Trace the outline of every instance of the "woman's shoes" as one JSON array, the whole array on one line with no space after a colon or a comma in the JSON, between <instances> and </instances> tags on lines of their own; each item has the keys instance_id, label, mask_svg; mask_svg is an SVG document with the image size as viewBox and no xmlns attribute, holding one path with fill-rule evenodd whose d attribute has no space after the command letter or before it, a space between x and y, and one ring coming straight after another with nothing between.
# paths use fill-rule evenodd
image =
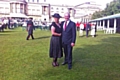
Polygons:
<instances>
[{"instance_id":1,"label":"woman's shoes","mask_svg":"<svg viewBox=\"0 0 120 80\"><path fill-rule=\"evenodd\" d=\"M55 67L56 66L55 62L52 62L53 67Z\"/></svg>"},{"instance_id":2,"label":"woman's shoes","mask_svg":"<svg viewBox=\"0 0 120 80\"><path fill-rule=\"evenodd\" d=\"M56 66L60 66L59 65L56 61Z\"/></svg>"},{"instance_id":3,"label":"woman's shoes","mask_svg":"<svg viewBox=\"0 0 120 80\"><path fill-rule=\"evenodd\" d=\"M52 62L53 67L59 66L60 65L56 62Z\"/></svg>"}]
</instances>

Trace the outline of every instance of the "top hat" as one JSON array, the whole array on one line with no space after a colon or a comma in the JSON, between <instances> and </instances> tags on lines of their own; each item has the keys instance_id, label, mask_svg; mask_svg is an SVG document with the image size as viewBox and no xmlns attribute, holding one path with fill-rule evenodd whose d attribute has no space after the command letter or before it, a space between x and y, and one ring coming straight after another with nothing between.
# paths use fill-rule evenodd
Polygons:
<instances>
[{"instance_id":1,"label":"top hat","mask_svg":"<svg viewBox=\"0 0 120 80\"><path fill-rule=\"evenodd\" d=\"M61 18L61 17L58 13L54 13L56 14L52 15L52 17L57 18Z\"/></svg>"}]
</instances>

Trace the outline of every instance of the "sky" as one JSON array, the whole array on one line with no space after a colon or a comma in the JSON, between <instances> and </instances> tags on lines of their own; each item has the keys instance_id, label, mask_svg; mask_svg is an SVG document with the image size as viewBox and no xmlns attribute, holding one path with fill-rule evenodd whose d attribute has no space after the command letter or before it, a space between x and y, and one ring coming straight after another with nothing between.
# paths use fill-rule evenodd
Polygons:
<instances>
[{"instance_id":1,"label":"sky","mask_svg":"<svg viewBox=\"0 0 120 80\"><path fill-rule=\"evenodd\" d=\"M100 8L103 9L106 7L106 4L111 2L112 1L114 0L44 0L48 3L53 4L63 4L72 5L76 5L86 2L88 2L92 1L96 3L97 4L101 5Z\"/></svg>"}]
</instances>

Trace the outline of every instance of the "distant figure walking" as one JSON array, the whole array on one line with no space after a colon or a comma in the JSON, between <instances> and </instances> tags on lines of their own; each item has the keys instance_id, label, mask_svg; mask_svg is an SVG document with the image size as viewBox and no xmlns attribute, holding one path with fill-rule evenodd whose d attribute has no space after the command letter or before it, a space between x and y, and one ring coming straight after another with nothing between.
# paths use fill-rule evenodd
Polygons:
<instances>
[{"instance_id":1,"label":"distant figure walking","mask_svg":"<svg viewBox=\"0 0 120 80\"><path fill-rule=\"evenodd\" d=\"M29 21L27 23L27 28L26 28L28 32L28 36L27 36L26 40L29 40L30 35L32 38L33 39L34 39L33 34L33 28L34 30L33 20L32 22L33 18L29 18Z\"/></svg>"}]
</instances>

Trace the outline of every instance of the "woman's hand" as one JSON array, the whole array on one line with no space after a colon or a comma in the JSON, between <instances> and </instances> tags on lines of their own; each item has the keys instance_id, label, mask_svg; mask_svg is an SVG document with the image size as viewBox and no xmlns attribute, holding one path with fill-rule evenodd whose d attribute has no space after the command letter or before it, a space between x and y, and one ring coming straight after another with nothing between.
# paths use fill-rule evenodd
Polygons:
<instances>
[{"instance_id":1,"label":"woman's hand","mask_svg":"<svg viewBox=\"0 0 120 80\"><path fill-rule=\"evenodd\" d=\"M61 36L61 33L59 33L59 36Z\"/></svg>"}]
</instances>

